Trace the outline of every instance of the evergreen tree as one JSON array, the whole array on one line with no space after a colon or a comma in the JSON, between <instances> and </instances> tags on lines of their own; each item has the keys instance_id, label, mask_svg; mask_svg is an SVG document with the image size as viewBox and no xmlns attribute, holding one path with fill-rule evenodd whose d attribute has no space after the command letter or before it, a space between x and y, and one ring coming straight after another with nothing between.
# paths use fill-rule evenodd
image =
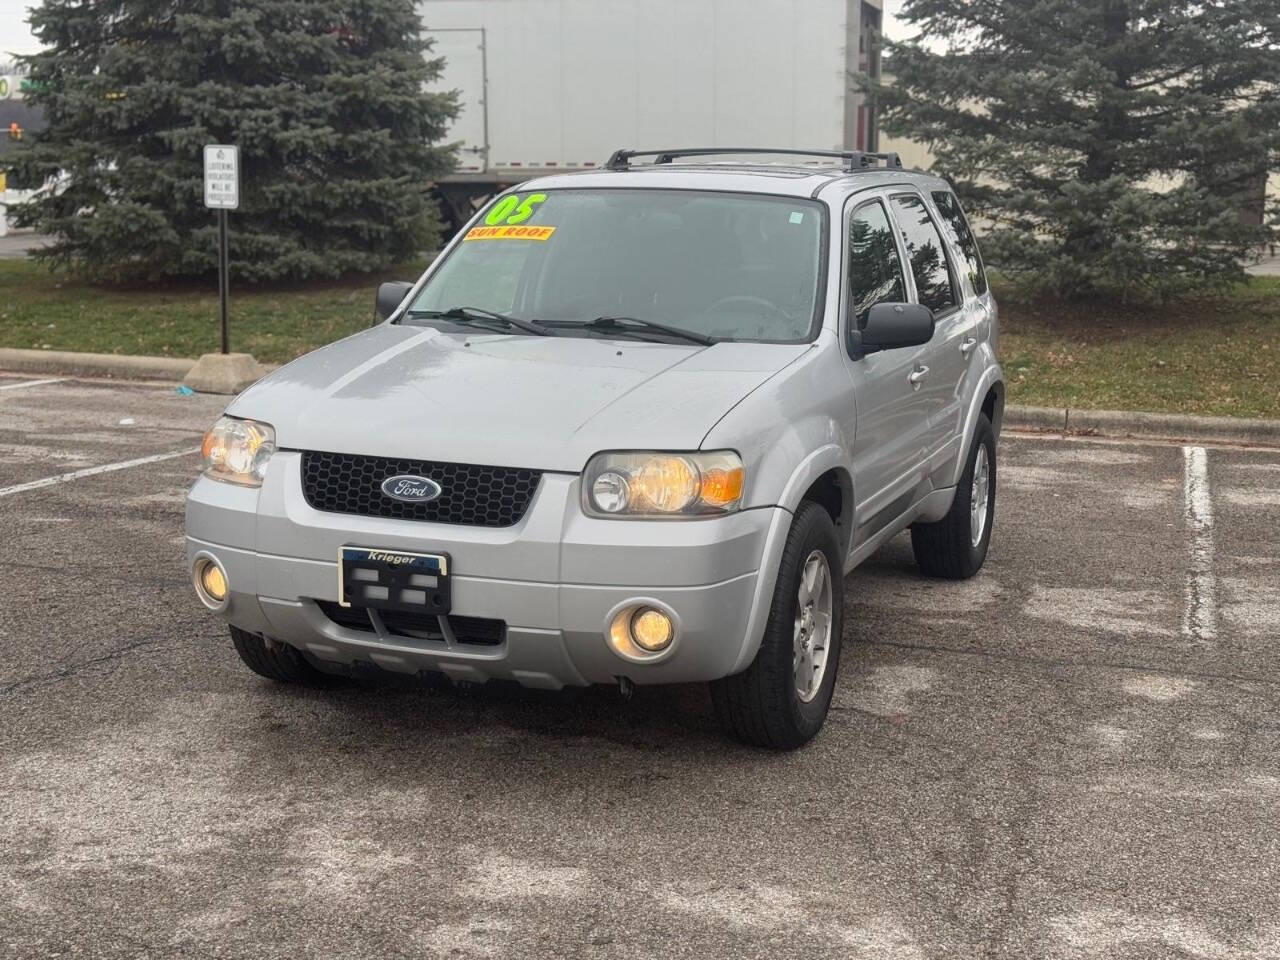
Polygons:
<instances>
[{"instance_id":1,"label":"evergreen tree","mask_svg":"<svg viewBox=\"0 0 1280 960\"><path fill-rule=\"evenodd\" d=\"M907 0L901 16L920 31L913 39L888 45L893 83L871 89L883 109L883 129L928 144L936 157L935 170L953 179L972 214L991 228L983 249L994 266L1066 296L1113 292L1164 295L1187 286L1237 279L1250 248L1269 239L1268 229L1241 217L1241 210L1259 198L1267 172L1280 159L1280 3L1275 0Z\"/></svg>"},{"instance_id":2,"label":"evergreen tree","mask_svg":"<svg viewBox=\"0 0 1280 960\"><path fill-rule=\"evenodd\" d=\"M17 211L20 221L55 235L58 241L36 256L78 267L98 278L128 280L205 275L216 269L216 219L203 205L203 146L208 143L237 144L241 155L241 208L230 215L232 276L247 281L333 277L348 271L369 271L415 254L436 242L439 226L430 184L453 165L452 149L436 146L456 110L453 95L424 91L440 72L442 60L432 59L412 0L45 0L31 15L32 30L46 48L29 59L32 87L27 96L44 111L49 126L8 159L16 183L35 187L57 177L60 183Z\"/></svg>"}]
</instances>

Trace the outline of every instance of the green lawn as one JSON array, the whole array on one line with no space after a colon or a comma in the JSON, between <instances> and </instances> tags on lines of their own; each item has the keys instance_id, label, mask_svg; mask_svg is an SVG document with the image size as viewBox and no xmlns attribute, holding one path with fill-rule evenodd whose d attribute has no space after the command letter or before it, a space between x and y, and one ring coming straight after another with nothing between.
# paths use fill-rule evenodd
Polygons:
<instances>
[{"instance_id":1,"label":"green lawn","mask_svg":"<svg viewBox=\"0 0 1280 960\"><path fill-rule=\"evenodd\" d=\"M1015 291L997 289L1001 321L1000 355L1008 383L1008 402L1033 405L1280 418L1280 277L1260 277L1228 294L1181 300L1165 306L1129 306L1111 303L1074 305L1020 299Z\"/></svg>"},{"instance_id":2,"label":"green lawn","mask_svg":"<svg viewBox=\"0 0 1280 960\"><path fill-rule=\"evenodd\" d=\"M1013 289L997 290L1001 307L1001 356L1009 383L1010 403L1280 418L1280 278L1260 278L1228 295L1183 300L1164 307L1093 304L1066 306L1055 302L1023 300ZM212 286L150 290L106 290L82 284L25 261L0 261L0 346L194 357L218 349L217 299ZM371 322L374 291L382 279L413 279L424 265L413 263L378 276L301 287L231 292L232 349L251 353L264 362L284 362L319 345L364 328Z\"/></svg>"},{"instance_id":3,"label":"green lawn","mask_svg":"<svg viewBox=\"0 0 1280 960\"><path fill-rule=\"evenodd\" d=\"M215 282L204 288L188 285L158 289L118 290L93 287L24 260L0 260L0 346L113 353L194 357L219 350L218 301ZM276 289L236 290L233 279L230 300L231 350L249 352L263 362L285 362L320 345L367 327L372 322L374 297L378 283L388 279L415 279L425 267L424 262L386 271L384 275Z\"/></svg>"}]
</instances>

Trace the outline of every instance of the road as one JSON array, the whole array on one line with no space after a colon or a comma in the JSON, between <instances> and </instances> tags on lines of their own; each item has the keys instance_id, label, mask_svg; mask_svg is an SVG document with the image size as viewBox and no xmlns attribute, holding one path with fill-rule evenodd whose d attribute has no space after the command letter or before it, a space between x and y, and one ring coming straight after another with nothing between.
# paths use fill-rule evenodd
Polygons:
<instances>
[{"instance_id":1,"label":"road","mask_svg":"<svg viewBox=\"0 0 1280 960\"><path fill-rule=\"evenodd\" d=\"M1280 256L1273 250L1261 252L1256 262L1246 265L1246 273L1263 276L1275 276L1280 275Z\"/></svg>"},{"instance_id":2,"label":"road","mask_svg":"<svg viewBox=\"0 0 1280 960\"><path fill-rule=\"evenodd\" d=\"M196 602L183 567L182 499L198 465L191 451L223 401L152 386L68 381L36 384L0 377L0 957L302 957L811 958L1280 958L1280 685L1280 452L1007 436L1001 440L998 515L988 564L975 581L943 584L916 576L907 539L897 538L849 578L843 666L828 727L810 747L786 756L744 749L720 735L702 687L537 695L506 688L437 689L390 681L314 691L276 687L240 667L220 622Z\"/></svg>"},{"instance_id":3,"label":"road","mask_svg":"<svg viewBox=\"0 0 1280 960\"><path fill-rule=\"evenodd\" d=\"M31 250L37 249L52 244L54 238L43 235L35 234L28 230L12 231L0 237L0 260L25 258Z\"/></svg>"}]
</instances>

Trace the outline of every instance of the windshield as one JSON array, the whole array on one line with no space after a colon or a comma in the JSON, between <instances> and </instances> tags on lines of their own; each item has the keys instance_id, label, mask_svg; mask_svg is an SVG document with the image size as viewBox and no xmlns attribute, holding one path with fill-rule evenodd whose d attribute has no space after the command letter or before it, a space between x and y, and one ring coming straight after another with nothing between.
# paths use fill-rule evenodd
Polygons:
<instances>
[{"instance_id":1,"label":"windshield","mask_svg":"<svg viewBox=\"0 0 1280 960\"><path fill-rule=\"evenodd\" d=\"M410 309L423 315L465 306L541 322L564 334L600 318L620 318L663 325L727 341L796 342L813 338L821 264L822 210L818 203L803 199L707 192L616 189L587 189L513 193L497 199L433 274ZM617 336L638 327L598 324L582 335Z\"/></svg>"}]
</instances>

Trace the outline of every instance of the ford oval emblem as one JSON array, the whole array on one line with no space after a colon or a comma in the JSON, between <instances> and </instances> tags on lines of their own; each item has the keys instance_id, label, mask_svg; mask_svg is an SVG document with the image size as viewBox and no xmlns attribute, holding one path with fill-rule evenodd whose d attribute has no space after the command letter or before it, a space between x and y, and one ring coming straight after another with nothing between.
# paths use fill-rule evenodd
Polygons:
<instances>
[{"instance_id":1,"label":"ford oval emblem","mask_svg":"<svg viewBox=\"0 0 1280 960\"><path fill-rule=\"evenodd\" d=\"M441 486L429 478L416 475L398 475L386 478L381 485L381 491L390 498L407 503L424 503L432 501L439 497L442 492Z\"/></svg>"}]
</instances>

